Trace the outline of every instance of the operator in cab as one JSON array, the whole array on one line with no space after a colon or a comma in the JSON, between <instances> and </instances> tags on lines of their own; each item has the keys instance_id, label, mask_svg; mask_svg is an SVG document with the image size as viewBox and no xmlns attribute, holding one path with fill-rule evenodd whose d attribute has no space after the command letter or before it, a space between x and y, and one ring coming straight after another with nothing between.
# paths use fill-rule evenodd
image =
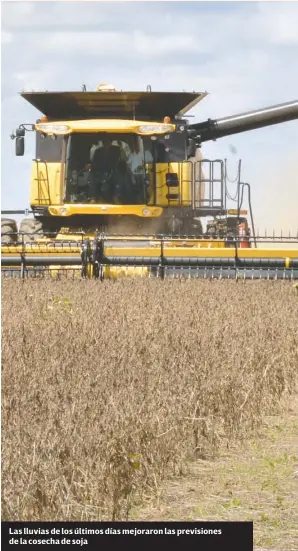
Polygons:
<instances>
[{"instance_id":1,"label":"operator in cab","mask_svg":"<svg viewBox=\"0 0 298 551\"><path fill-rule=\"evenodd\" d=\"M91 165L91 169L96 170L110 169L116 167L121 158L121 151L119 146L113 145L113 141L111 137L107 135L101 138L102 146L97 142L91 149L90 155Z\"/></svg>"},{"instance_id":2,"label":"operator in cab","mask_svg":"<svg viewBox=\"0 0 298 551\"><path fill-rule=\"evenodd\" d=\"M113 140L109 135L105 135L92 146L90 151L91 171L91 193L93 200L97 200L112 203L119 202L119 184L121 184L121 173L125 168L125 155L120 146L113 144Z\"/></svg>"}]
</instances>

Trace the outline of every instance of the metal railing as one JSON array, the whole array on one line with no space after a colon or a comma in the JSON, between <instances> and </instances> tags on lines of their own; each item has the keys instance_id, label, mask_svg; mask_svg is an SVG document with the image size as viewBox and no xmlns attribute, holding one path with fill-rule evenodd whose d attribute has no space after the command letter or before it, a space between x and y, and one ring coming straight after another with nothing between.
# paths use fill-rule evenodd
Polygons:
<instances>
[{"instance_id":1,"label":"metal railing","mask_svg":"<svg viewBox=\"0 0 298 551\"><path fill-rule=\"evenodd\" d=\"M226 203L226 199L224 179L224 164L222 160L201 159L196 161L184 161L178 164L178 170L179 189L178 200L179 206L184 207L188 206L195 211L203 210L205 212L211 211L213 212L225 210ZM170 200L169 205L174 202Z\"/></svg>"}]
</instances>

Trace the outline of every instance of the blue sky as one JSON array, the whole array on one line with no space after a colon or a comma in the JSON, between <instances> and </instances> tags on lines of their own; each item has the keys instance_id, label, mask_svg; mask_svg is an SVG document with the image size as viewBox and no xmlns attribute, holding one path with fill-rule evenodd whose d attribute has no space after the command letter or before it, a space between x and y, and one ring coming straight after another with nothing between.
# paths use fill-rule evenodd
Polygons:
<instances>
[{"instance_id":1,"label":"blue sky","mask_svg":"<svg viewBox=\"0 0 298 551\"><path fill-rule=\"evenodd\" d=\"M26 155L22 158L14 157L14 144L9 137L12 129L25 122L35 122L39 113L17 95L22 90L79 90L84 82L91 91L99 82L108 82L123 90L144 89L150 83L153 90L167 90L208 91L209 95L192 112L194 121L225 116L298 98L298 4L291 2L93 2L16 2L3 1L2 6L2 208L27 208L29 199L29 183L31 160L34 156L34 138L29 134L26 140ZM236 136L232 136L205 145L203 151L206 158L228 158L231 178L235 175L238 159L242 158L244 180L251 183L256 224L259 228L296 229L298 225L297 215L298 193L298 122L292 122ZM238 153L231 154L231 144Z\"/></svg>"}]
</instances>

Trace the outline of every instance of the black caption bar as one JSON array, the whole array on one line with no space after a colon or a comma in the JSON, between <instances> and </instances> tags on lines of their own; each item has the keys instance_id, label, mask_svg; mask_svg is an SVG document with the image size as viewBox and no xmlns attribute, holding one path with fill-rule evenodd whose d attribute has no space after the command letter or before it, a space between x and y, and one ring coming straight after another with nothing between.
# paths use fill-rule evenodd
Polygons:
<instances>
[{"instance_id":1,"label":"black caption bar","mask_svg":"<svg viewBox=\"0 0 298 551\"><path fill-rule=\"evenodd\" d=\"M106 551L114 549L129 550L135 549L141 550L148 546L156 551L160 549L164 551L166 544L170 546L171 550L224 551L253 551L253 522L235 522L231 523L217 522L120 522L88 522L84 523L50 522L2 522L2 538L3 549L43 549L48 546L54 549L78 548L88 551Z\"/></svg>"}]
</instances>

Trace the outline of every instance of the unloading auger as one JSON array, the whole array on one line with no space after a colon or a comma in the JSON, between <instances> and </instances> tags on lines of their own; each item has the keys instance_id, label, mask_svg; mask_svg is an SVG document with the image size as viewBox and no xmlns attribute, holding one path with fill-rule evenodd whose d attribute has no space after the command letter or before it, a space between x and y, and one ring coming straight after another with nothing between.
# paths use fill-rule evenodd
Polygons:
<instances>
[{"instance_id":1,"label":"unloading auger","mask_svg":"<svg viewBox=\"0 0 298 551\"><path fill-rule=\"evenodd\" d=\"M239 168L234 208L227 208L229 194L225 161L202 158L201 146L204 142L250 130L298 119L298 100L229 117L192 124L185 118L185 114L204 97L206 93L151 92L150 86L146 92L118 92L112 87L98 87L96 92L43 92L22 93L23 97L44 115L33 125L21 124L12 136L16 143L16 156L24 155L25 131L36 133L36 151L32 166L30 192L30 210L2 211L2 215L33 214L33 218L26 217L19 225L11 218L1 219L2 274L8 276L59 277L63 274L100 279L131 275L158 277L249 278L270 278L298 279L298 236L255 235L249 183L242 182ZM246 202L249 210L242 209Z\"/></svg>"}]
</instances>

